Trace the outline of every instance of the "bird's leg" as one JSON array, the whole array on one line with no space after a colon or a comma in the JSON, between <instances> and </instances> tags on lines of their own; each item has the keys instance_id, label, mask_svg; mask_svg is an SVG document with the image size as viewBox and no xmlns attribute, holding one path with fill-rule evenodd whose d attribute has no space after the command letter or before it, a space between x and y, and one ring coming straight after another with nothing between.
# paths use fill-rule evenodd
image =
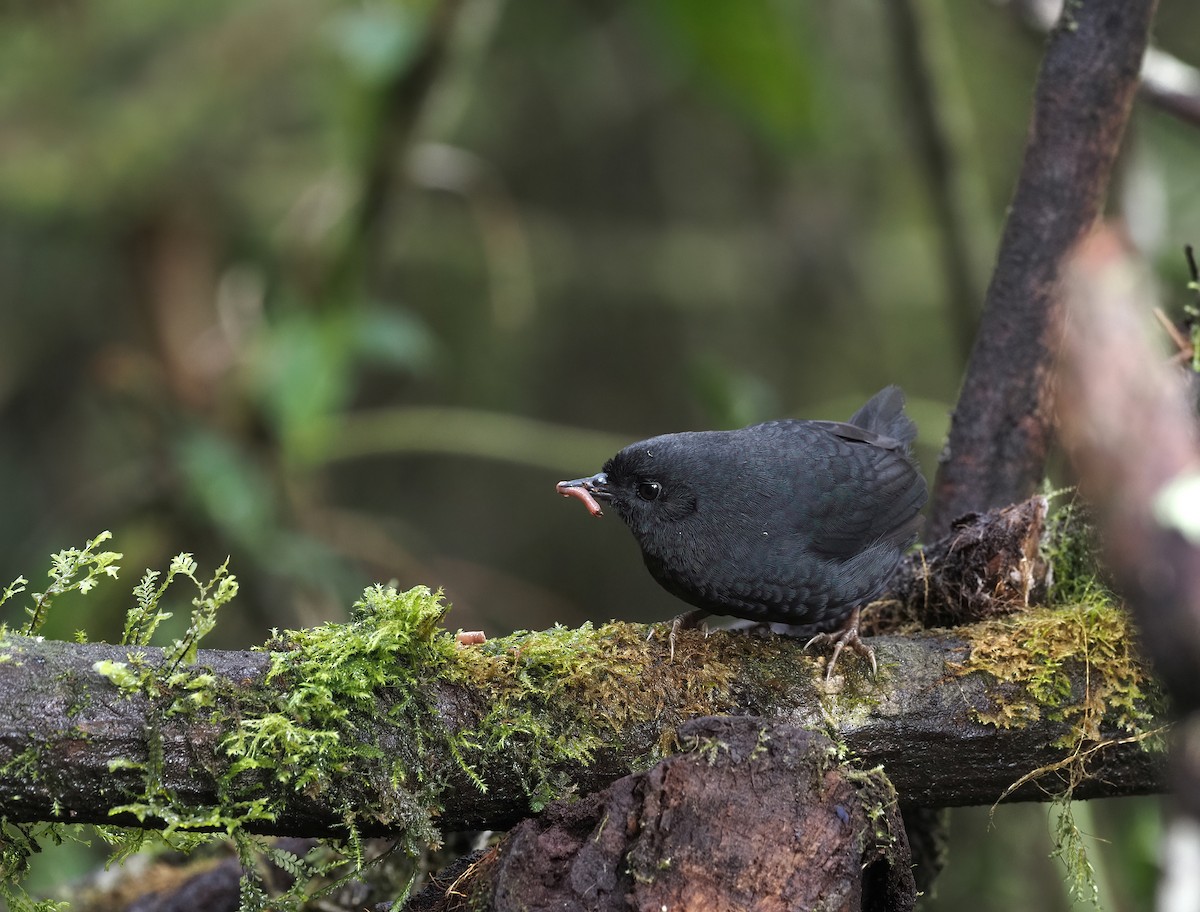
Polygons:
<instances>
[{"instance_id":1,"label":"bird's leg","mask_svg":"<svg viewBox=\"0 0 1200 912\"><path fill-rule=\"evenodd\" d=\"M861 606L854 608L837 633L820 632L810 639L803 649L807 650L815 644L825 645L832 644L833 650L828 661L825 677L827 681L831 679L837 661L843 649L847 647L869 661L873 677L877 676L877 666L874 649L863 642L858 631L861 611Z\"/></svg>"}]
</instances>

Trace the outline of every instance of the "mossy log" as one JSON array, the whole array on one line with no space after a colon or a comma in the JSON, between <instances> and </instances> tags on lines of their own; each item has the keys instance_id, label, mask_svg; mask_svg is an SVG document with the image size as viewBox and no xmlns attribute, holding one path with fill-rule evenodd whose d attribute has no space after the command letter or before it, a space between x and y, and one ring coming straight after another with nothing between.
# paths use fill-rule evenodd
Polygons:
<instances>
[{"instance_id":1,"label":"mossy log","mask_svg":"<svg viewBox=\"0 0 1200 912\"><path fill-rule=\"evenodd\" d=\"M224 827L232 817L254 831L307 836L341 832L350 820L362 834L411 832L433 820L443 829L504 828L558 796L594 792L629 772L645 769L675 746L677 726L698 715L755 715L820 731L866 768L882 765L905 806L937 807L992 803L1001 798L1042 800L1070 785L1078 798L1156 792L1163 783L1155 691L1132 656L1123 612L1109 605L1052 610L1037 609L960 628L873 638L881 671L873 680L859 661L845 661L845 676L825 684L822 661L791 639L681 630L671 655L666 628L624 624L521 634L463 647L440 628L429 635L437 649L397 656L375 669L370 706L323 691L324 716L311 710L285 718L297 695L329 686L277 661L304 651L296 644L278 653L201 651L186 680L151 674L136 687L114 683L111 662L155 672L162 652L116 646L53 642L7 635L0 649L0 807L9 822L54 820L143 826ZM285 727L274 752L253 749L269 723ZM311 742L337 745L317 752L301 748Z\"/></svg>"}]
</instances>

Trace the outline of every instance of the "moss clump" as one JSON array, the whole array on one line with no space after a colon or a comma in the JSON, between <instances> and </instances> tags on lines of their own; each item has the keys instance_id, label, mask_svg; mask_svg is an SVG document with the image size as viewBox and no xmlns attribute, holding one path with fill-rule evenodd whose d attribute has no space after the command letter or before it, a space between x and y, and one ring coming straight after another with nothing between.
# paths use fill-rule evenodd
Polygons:
<instances>
[{"instance_id":1,"label":"moss clump","mask_svg":"<svg viewBox=\"0 0 1200 912\"><path fill-rule=\"evenodd\" d=\"M680 632L676 657L669 667L648 675L646 670L662 659L662 649L647 640L648 627L612 622L594 630L590 623L574 630L558 626L543 632L520 632L457 652L443 679L490 696L476 726L460 732L456 747L465 763L482 770L494 768L494 761L505 754L510 775L518 776L535 810L562 794L566 782L558 770L566 763L590 764L599 749L621 749L622 734L649 725L664 731L658 752L665 752L674 742L674 725L686 718L719 712L729 705L734 665L711 657L713 650L703 649L698 631ZM656 757L644 757L646 766Z\"/></svg>"},{"instance_id":2,"label":"moss clump","mask_svg":"<svg viewBox=\"0 0 1200 912\"><path fill-rule=\"evenodd\" d=\"M241 691L195 664L197 643L210 628L215 608L236 594L236 584L222 566L208 586L197 581L188 555L179 556L168 575L192 578L200 593L189 632L165 650L162 662L148 662L140 651L131 652L128 662L99 663L95 669L119 688L148 696L164 715L209 708L213 723L229 730L218 749L232 761L218 779L220 802L214 807L187 807L163 787L163 747L157 727L148 729L148 761L116 761L115 765L140 769L146 778L143 795L114 811L163 823L158 835L170 844L199 830L223 830L230 837L243 865L243 907L264 909L268 902L298 905L314 885L347 873L361 872L366 865L359 830L364 823L388 825L403 837L396 847L413 855L426 844L436 844L439 836L430 821L442 782L421 777L416 759L385 751L388 727L440 737L427 684L456 652L455 639L440 626L446 610L439 596L423 586L401 593L390 587L372 586L355 605L351 622L275 634L263 648L271 654L264 686ZM312 858L294 857L248 832L254 824L274 819L291 794L339 809L345 837L341 850ZM163 614L157 607L164 588L149 573L141 585L126 628L129 644L144 645ZM269 898L255 859L264 858L293 875L296 883L285 895ZM119 853L141 846L144 834L118 835ZM351 768L363 771L352 783L344 773Z\"/></svg>"},{"instance_id":3,"label":"moss clump","mask_svg":"<svg viewBox=\"0 0 1200 912\"><path fill-rule=\"evenodd\" d=\"M1128 617L1104 579L1095 531L1082 507L1073 501L1060 507L1048 520L1040 551L1048 566L1049 606L968 627L971 649L969 658L956 668L961 674L982 671L1011 686L1004 702L975 713L980 721L1004 727L1020 726L1045 718L1068 726L1056 746L1077 750L1085 743L1102 741L1101 726L1139 736L1152 727L1163 699L1133 647L1136 637ZM1084 686L1081 691L1072 681L1082 665Z\"/></svg>"},{"instance_id":4,"label":"moss clump","mask_svg":"<svg viewBox=\"0 0 1200 912\"><path fill-rule=\"evenodd\" d=\"M1011 686L1003 703L975 713L980 721L1003 727L1019 727L1041 719L1063 722L1069 727L1054 746L1073 748L1084 742L1100 741L1102 724L1133 734L1141 733L1155 722L1155 709L1160 697L1132 647L1133 632L1125 612L1114 604L1102 601L1051 609L1038 609L969 627L971 655L955 669L961 674L984 672ZM1083 665L1085 686L1081 693L1073 686L1071 672Z\"/></svg>"},{"instance_id":5,"label":"moss clump","mask_svg":"<svg viewBox=\"0 0 1200 912\"><path fill-rule=\"evenodd\" d=\"M455 652L454 639L440 626L447 609L430 589L420 587L401 593L390 587L374 586L355 605L350 624L328 624L275 635L263 648L271 653L271 668L265 681L283 687L274 701L256 713L244 714L221 748L235 760L227 777L252 769L268 769L276 780L303 791L318 792L340 766L362 752L365 746L347 737L357 732L361 716L378 714L378 693L384 689L409 696L389 709L388 723L411 722L407 715L426 716L432 709L418 704L421 680L441 667Z\"/></svg>"},{"instance_id":6,"label":"moss clump","mask_svg":"<svg viewBox=\"0 0 1200 912\"><path fill-rule=\"evenodd\" d=\"M1098 892L1094 872L1072 812L1072 790L1086 778L1088 759L1114 742L1135 741L1152 750L1163 750L1163 695L1143 667L1133 647L1134 633L1125 611L1089 585L1092 600L1055 609L1044 608L971 627L971 655L957 668L960 673L985 672L1012 686L1004 702L975 713L980 721L1004 727L1018 727L1042 718L1064 723L1063 734L1052 744L1066 753L1059 761L1031 770L1009 785L998 801L1030 782L1054 773L1060 784L1054 803L1054 854L1064 865L1068 890L1074 901L1094 899ZM1125 732L1125 736L1106 741L1104 730ZM1082 687L1072 683L1071 670L1077 682L1082 676Z\"/></svg>"},{"instance_id":7,"label":"moss clump","mask_svg":"<svg viewBox=\"0 0 1200 912\"><path fill-rule=\"evenodd\" d=\"M1070 605L1112 603L1117 600L1103 576L1099 544L1095 529L1091 523L1086 509L1077 502L1071 501L1059 507L1047 520L1040 548L1041 556L1048 566L1047 578L1048 604L1070 606Z\"/></svg>"},{"instance_id":8,"label":"moss clump","mask_svg":"<svg viewBox=\"0 0 1200 912\"><path fill-rule=\"evenodd\" d=\"M264 775L304 796L317 797L341 809L351 849L358 856L358 827L364 821L392 826L405 833L407 847L415 851L424 842L437 843L437 834L430 822L441 782L424 777L414 758L386 752L384 730L393 726L427 739L451 737L440 729L427 681L436 675L456 653L455 639L440 626L446 610L438 595L423 586L401 593L390 587L376 586L365 591L348 624L332 624L275 635L265 646L272 658L266 682L280 686L274 698L259 706L238 702L236 724L219 749L233 761L221 780L229 795L241 794ZM366 780L347 784L341 774L352 765L367 771ZM401 698L384 702L380 697L385 692Z\"/></svg>"},{"instance_id":9,"label":"moss clump","mask_svg":"<svg viewBox=\"0 0 1200 912\"><path fill-rule=\"evenodd\" d=\"M440 623L447 608L423 586L403 594L382 586L366 590L351 623L274 635L267 681L278 687L240 689L197 664L197 647L214 626L217 610L237 596L237 581L223 565L206 581L189 554L180 554L164 575L149 570L136 588L121 641L129 649L124 661L105 660L92 668L121 692L150 700L145 756L113 760L112 769L136 769L144 779L140 792L112 812L135 817L158 829L95 828L121 858L153 843L188 849L216 838L211 831L224 832L232 839L246 872L241 889L245 909L299 905L312 885L365 866L358 830L364 820L385 822L404 835L401 850L437 841L430 819L443 781L421 776L416 759L385 755L386 729L397 726L430 738L454 738L438 726L428 683L459 649ZM219 801L211 806L190 806L165 786L164 747L159 720L176 713L194 714L205 709L212 724L229 732L219 748L232 760L219 779ZM339 807L346 837L344 850L318 858L295 858L249 833L254 824L272 819L291 794ZM86 593L103 577L116 576L118 553L97 550L108 538L107 532L81 548L55 554L45 593L34 593L23 635L36 633L56 596L73 589ZM37 909L17 885L40 839L62 840L66 831L59 825L34 827L12 824L0 817L0 898L15 908ZM149 645L155 630L170 614L162 608L167 589L186 580L194 587L189 628L151 661ZM268 898L258 870L258 858L266 858L295 877L295 885L286 895ZM0 603L24 593L26 580L20 577L0 592ZM7 764L34 773L33 749ZM350 766L367 771L360 781L339 783ZM6 631L0 626L0 661L8 660Z\"/></svg>"}]
</instances>

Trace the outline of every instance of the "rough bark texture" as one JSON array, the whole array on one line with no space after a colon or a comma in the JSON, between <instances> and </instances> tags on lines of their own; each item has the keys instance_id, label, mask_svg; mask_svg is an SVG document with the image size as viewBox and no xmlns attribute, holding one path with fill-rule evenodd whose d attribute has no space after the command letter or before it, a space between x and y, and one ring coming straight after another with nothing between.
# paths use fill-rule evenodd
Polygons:
<instances>
[{"instance_id":1,"label":"rough bark texture","mask_svg":"<svg viewBox=\"0 0 1200 912\"><path fill-rule=\"evenodd\" d=\"M438 912L482 907L501 912L583 908L595 912L658 912L662 909L726 911L731 910L911 910L916 893L905 834L892 790L881 773L854 773L834 762L835 745L822 735L760 719L723 717L694 720L679 731L686 751L663 761L647 772L622 778L606 789L578 801L555 803L543 815L520 824L493 849L472 860L469 868L430 886L407 907L412 912Z\"/></svg>"},{"instance_id":2,"label":"rough bark texture","mask_svg":"<svg viewBox=\"0 0 1200 912\"><path fill-rule=\"evenodd\" d=\"M1200 126L1200 72L1194 66L1151 45L1143 62L1139 96L1151 105L1193 126ZM1008 3L1026 24L1039 33L1045 33L1052 28L1062 6L1062 0L1012 0Z\"/></svg>"},{"instance_id":3,"label":"rough bark texture","mask_svg":"<svg viewBox=\"0 0 1200 912\"><path fill-rule=\"evenodd\" d=\"M1033 114L1024 157L976 339L935 484L930 536L941 537L959 515L1006 505L1029 497L1041 482L1052 435L1052 378L1062 320L1057 284L1067 252L1091 229L1100 213L1131 106L1156 0L1089 0L1085 3L1068 3L1048 43L1037 84Z\"/></svg>"}]
</instances>

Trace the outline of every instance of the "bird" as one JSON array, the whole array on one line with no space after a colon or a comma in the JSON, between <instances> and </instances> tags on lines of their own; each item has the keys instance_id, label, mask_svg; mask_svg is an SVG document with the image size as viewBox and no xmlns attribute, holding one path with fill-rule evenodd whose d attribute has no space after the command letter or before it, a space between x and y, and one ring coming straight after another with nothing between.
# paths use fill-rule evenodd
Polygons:
<instances>
[{"instance_id":1,"label":"bird","mask_svg":"<svg viewBox=\"0 0 1200 912\"><path fill-rule=\"evenodd\" d=\"M609 506L633 533L651 576L669 592L695 608L694 617L720 614L759 622L788 624L801 636L813 635L805 647L833 645L825 676L831 678L840 653L848 647L876 667L874 652L859 636L860 609L880 594L919 535L928 486L910 450L917 426L904 411L904 395L897 386L887 386L845 421L782 419L734 430L671 433L632 443L607 460L599 474L557 483L557 493L580 500L597 517Z\"/></svg>"}]
</instances>

